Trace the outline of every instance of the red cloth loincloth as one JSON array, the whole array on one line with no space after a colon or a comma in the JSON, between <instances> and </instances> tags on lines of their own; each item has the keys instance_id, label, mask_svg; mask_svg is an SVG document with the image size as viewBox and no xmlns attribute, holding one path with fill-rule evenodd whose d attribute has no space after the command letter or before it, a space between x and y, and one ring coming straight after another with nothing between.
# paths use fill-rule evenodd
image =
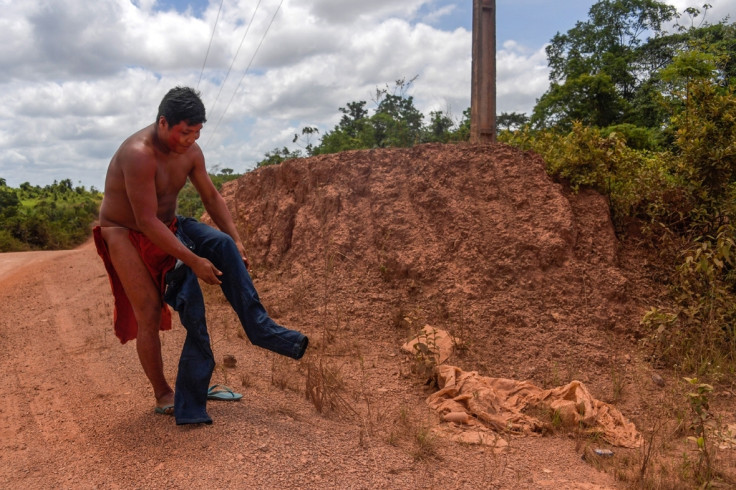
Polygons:
<instances>
[{"instance_id":1,"label":"red cloth loincloth","mask_svg":"<svg viewBox=\"0 0 736 490\"><path fill-rule=\"evenodd\" d=\"M100 225L93 228L93 235L98 254L102 259L108 274L114 298L114 332L123 344L137 337L138 324L129 300L110 258L106 243L102 237ZM160 330L171 330L171 314L167 304L162 300L166 285L165 280L166 273L176 265L176 258L163 251L149 240L143 233L129 230L129 237L131 242L137 250L153 279L158 286L161 294L161 315ZM176 232L177 221L175 219L170 228L172 232Z\"/></svg>"}]
</instances>

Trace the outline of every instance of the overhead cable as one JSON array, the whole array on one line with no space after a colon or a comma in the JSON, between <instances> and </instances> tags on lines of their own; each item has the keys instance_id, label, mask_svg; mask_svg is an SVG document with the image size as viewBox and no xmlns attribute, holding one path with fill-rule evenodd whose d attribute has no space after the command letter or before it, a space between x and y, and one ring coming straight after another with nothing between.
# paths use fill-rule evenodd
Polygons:
<instances>
[{"instance_id":1,"label":"overhead cable","mask_svg":"<svg viewBox=\"0 0 736 490\"><path fill-rule=\"evenodd\" d=\"M263 35L246 68L227 105L222 113L210 135L210 137L204 147L206 148L211 140L234 99L240 86L244 80L252 63L260 49L282 5L284 0L281 0L278 7L274 13Z\"/></svg>"},{"instance_id":2,"label":"overhead cable","mask_svg":"<svg viewBox=\"0 0 736 490\"><path fill-rule=\"evenodd\" d=\"M220 85L218 93L213 104L210 109L211 112L214 113L214 109L217 103L234 64L236 60L245 39L249 31L262 0L259 0L257 4L249 22L242 38L241 39L240 44L234 56L225 76Z\"/></svg>"},{"instance_id":3,"label":"overhead cable","mask_svg":"<svg viewBox=\"0 0 736 490\"><path fill-rule=\"evenodd\" d=\"M216 30L217 25L220 15L224 1L225 0L221 0L221 2L213 28L211 36L207 50L203 63L196 89L198 89L208 57L211 47Z\"/></svg>"}]
</instances>

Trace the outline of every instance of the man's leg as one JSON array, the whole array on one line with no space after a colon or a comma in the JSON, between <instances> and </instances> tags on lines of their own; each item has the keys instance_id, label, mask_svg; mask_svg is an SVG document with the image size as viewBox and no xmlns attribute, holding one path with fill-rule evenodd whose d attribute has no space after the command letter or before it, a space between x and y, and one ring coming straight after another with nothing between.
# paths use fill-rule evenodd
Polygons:
<instances>
[{"instance_id":1,"label":"man's leg","mask_svg":"<svg viewBox=\"0 0 736 490\"><path fill-rule=\"evenodd\" d=\"M101 227L101 234L107 245L110 258L131 304L138 324L136 346L139 358L144 371L152 385L158 406L162 407L174 404L174 394L164 375L159 333L162 301L160 293L138 252L130 241L128 229L119 227Z\"/></svg>"}]
</instances>

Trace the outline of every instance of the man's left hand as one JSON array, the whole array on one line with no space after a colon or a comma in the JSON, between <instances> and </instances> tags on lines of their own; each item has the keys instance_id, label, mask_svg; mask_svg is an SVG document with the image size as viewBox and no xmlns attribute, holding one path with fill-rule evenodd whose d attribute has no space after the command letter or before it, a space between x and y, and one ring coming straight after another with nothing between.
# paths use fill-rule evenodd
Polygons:
<instances>
[{"instance_id":1,"label":"man's left hand","mask_svg":"<svg viewBox=\"0 0 736 490\"><path fill-rule=\"evenodd\" d=\"M239 252L246 268L247 269L249 269L249 262L245 252L245 248L241 242L238 242L237 245Z\"/></svg>"}]
</instances>

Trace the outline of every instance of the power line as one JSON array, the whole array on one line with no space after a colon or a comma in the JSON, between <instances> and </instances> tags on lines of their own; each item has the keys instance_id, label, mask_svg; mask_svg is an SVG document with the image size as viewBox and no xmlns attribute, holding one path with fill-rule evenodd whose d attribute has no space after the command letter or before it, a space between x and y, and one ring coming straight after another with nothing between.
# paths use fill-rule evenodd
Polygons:
<instances>
[{"instance_id":1,"label":"power line","mask_svg":"<svg viewBox=\"0 0 736 490\"><path fill-rule=\"evenodd\" d=\"M228 69L225 77L222 81L217 95L215 100L210 109L211 112L214 113L214 109L218 101L233 66L242 47L244 41L249 31L262 0L259 0L257 5L248 24L239 46L236 52Z\"/></svg>"},{"instance_id":2,"label":"power line","mask_svg":"<svg viewBox=\"0 0 736 490\"><path fill-rule=\"evenodd\" d=\"M205 57L203 63L196 89L198 89L208 57L211 47L220 15L224 1L225 0L221 0L221 2L213 28L211 36Z\"/></svg>"},{"instance_id":3,"label":"power line","mask_svg":"<svg viewBox=\"0 0 736 490\"><path fill-rule=\"evenodd\" d=\"M205 149L211 140L234 99L235 96L240 86L245 78L252 63L260 49L282 5L284 0L281 0L278 7L274 13L262 37L245 70L228 103L213 129L207 142L204 146Z\"/></svg>"}]
</instances>

